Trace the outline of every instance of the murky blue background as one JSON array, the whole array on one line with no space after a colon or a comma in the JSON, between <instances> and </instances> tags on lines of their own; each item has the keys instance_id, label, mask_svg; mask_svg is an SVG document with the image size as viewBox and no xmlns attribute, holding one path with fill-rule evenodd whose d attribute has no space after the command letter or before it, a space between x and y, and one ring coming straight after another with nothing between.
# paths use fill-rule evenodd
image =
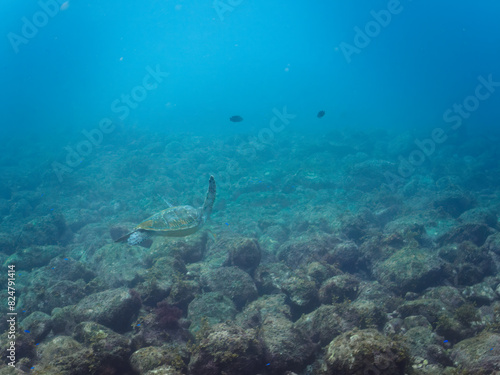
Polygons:
<instances>
[{"instance_id":1,"label":"murky blue background","mask_svg":"<svg viewBox=\"0 0 500 375\"><path fill-rule=\"evenodd\" d=\"M473 93L480 75L500 81L500 35L497 22L500 14L500 5L493 1L470 2L382 1L227 1L78 1L58 2L62 6L24 45L11 42L13 33L22 37L23 17L30 21L43 8L40 4L54 5L51 1L25 3L12 0L2 1L0 44L1 88L0 112L2 135L9 137L16 133L48 135L49 141L64 144L80 138L82 130L96 128L101 118L108 117L126 127L204 134L209 133L254 132L269 125L273 108L287 106L288 112L298 115L292 126L294 130L323 132L342 127L383 127L402 129L429 129L443 125L442 117L445 110ZM111 109L112 103L141 83L149 66L170 74L122 121ZM476 131L498 127L500 96L498 92L479 104L479 108L463 123ZM398 10L383 28L373 29L369 44L350 56L350 64L342 50L343 42L355 47L356 26L363 30L375 19L371 12L387 11L388 6ZM245 121L236 125L228 121L228 117L235 114L243 116ZM316 121L316 112L326 110L324 121Z\"/></svg>"}]
</instances>

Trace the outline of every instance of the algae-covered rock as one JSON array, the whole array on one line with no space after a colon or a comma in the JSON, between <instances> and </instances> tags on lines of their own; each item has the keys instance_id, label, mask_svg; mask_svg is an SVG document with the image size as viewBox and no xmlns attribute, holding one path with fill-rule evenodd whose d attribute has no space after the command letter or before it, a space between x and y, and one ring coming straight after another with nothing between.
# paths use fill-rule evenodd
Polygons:
<instances>
[{"instance_id":1,"label":"algae-covered rock","mask_svg":"<svg viewBox=\"0 0 500 375\"><path fill-rule=\"evenodd\" d=\"M130 330L132 321L137 314L142 303L135 293L131 293L129 289L125 288L118 288L97 293L87 296L76 305L73 311L73 316L77 322L88 321L92 321L101 324L118 332L124 332Z\"/></svg>"},{"instance_id":2,"label":"algae-covered rock","mask_svg":"<svg viewBox=\"0 0 500 375\"><path fill-rule=\"evenodd\" d=\"M160 346L167 342L172 344L186 342L192 340L192 336L187 329L191 322L183 318L184 311L175 306L170 305L167 301L161 301L149 314L144 314L144 310L134 326L134 332L133 339L135 347Z\"/></svg>"},{"instance_id":3,"label":"algae-covered rock","mask_svg":"<svg viewBox=\"0 0 500 375\"><path fill-rule=\"evenodd\" d=\"M61 213L51 213L51 214L33 219L23 227L23 235L21 239L23 244L46 245L55 245L62 242L65 243L70 239L70 232L66 224L64 217Z\"/></svg>"},{"instance_id":4,"label":"algae-covered rock","mask_svg":"<svg viewBox=\"0 0 500 375\"><path fill-rule=\"evenodd\" d=\"M238 267L245 271L245 272L252 273L259 264L261 259L261 249L257 240L244 237L234 237L224 243L228 250L228 256L225 265Z\"/></svg>"},{"instance_id":5,"label":"algae-covered rock","mask_svg":"<svg viewBox=\"0 0 500 375\"><path fill-rule=\"evenodd\" d=\"M20 363L17 363L17 367L14 367L6 365L0 364L0 375L27 375L30 373L26 371L24 371L19 367L28 368L26 365L21 366ZM56 375L58 374L53 374Z\"/></svg>"},{"instance_id":6,"label":"algae-covered rock","mask_svg":"<svg viewBox=\"0 0 500 375\"><path fill-rule=\"evenodd\" d=\"M42 359L43 362L50 362L54 358L62 357L66 356L83 349L82 345L71 337L62 335L63 336L58 336L52 337L49 341L41 343L37 348L37 353Z\"/></svg>"},{"instance_id":7,"label":"algae-covered rock","mask_svg":"<svg viewBox=\"0 0 500 375\"><path fill-rule=\"evenodd\" d=\"M218 292L223 294L231 299L235 304L237 308L241 308L248 302L257 298L257 290L255 284L249 275L238 267L223 267L215 269L209 269L202 273L201 278L202 284L207 291Z\"/></svg>"},{"instance_id":8,"label":"algae-covered rock","mask_svg":"<svg viewBox=\"0 0 500 375\"><path fill-rule=\"evenodd\" d=\"M58 257L51 260L48 266L34 270L30 279L31 283L22 297L23 306L26 310L33 311L41 311L49 314L54 308L76 304L89 293L89 282L94 275L85 265L68 257Z\"/></svg>"},{"instance_id":9,"label":"algae-covered rock","mask_svg":"<svg viewBox=\"0 0 500 375\"><path fill-rule=\"evenodd\" d=\"M323 369L323 374L348 375L380 374L393 375L397 375L404 374L410 362L409 350L401 340L391 339L372 329L356 330L347 332L332 340L328 347L325 357L325 365Z\"/></svg>"},{"instance_id":10,"label":"algae-covered rock","mask_svg":"<svg viewBox=\"0 0 500 375\"><path fill-rule=\"evenodd\" d=\"M483 246L479 247L479 246L470 241L463 241L456 246L456 256L453 262L455 283L462 285L469 285L476 284L482 281L484 277L494 273L496 268L492 256L489 252L487 247Z\"/></svg>"},{"instance_id":11,"label":"algae-covered rock","mask_svg":"<svg viewBox=\"0 0 500 375\"><path fill-rule=\"evenodd\" d=\"M193 375L222 374L230 374L253 375L257 373L264 365L262 355L262 346L254 329L243 329L235 325L223 324L217 324L209 329L199 343L195 347L189 365L189 373Z\"/></svg>"},{"instance_id":12,"label":"algae-covered rock","mask_svg":"<svg viewBox=\"0 0 500 375\"><path fill-rule=\"evenodd\" d=\"M370 228L370 224L374 221L375 217L373 215L369 210L366 209L355 215L351 213L342 218L342 225L341 230L344 235L350 240L354 241L356 243L360 243L367 234Z\"/></svg>"},{"instance_id":13,"label":"algae-covered rock","mask_svg":"<svg viewBox=\"0 0 500 375\"><path fill-rule=\"evenodd\" d=\"M180 257L168 257L162 256L156 260L151 268L139 271L138 274L143 281L136 287L140 294L145 304L154 306L169 295L174 283L182 281L182 275L186 275L187 271L186 266Z\"/></svg>"},{"instance_id":14,"label":"algae-covered rock","mask_svg":"<svg viewBox=\"0 0 500 375\"><path fill-rule=\"evenodd\" d=\"M325 234L320 235L307 233L291 240L288 240L279 247L278 252L278 259L284 261L287 266L294 268L316 261L320 261L325 259L330 249L340 241L337 238L333 236Z\"/></svg>"},{"instance_id":15,"label":"algae-covered rock","mask_svg":"<svg viewBox=\"0 0 500 375\"><path fill-rule=\"evenodd\" d=\"M33 339L37 342L44 339L49 333L52 327L52 322L50 316L44 313L39 311L35 311L21 321L20 326L23 330L28 331L32 335Z\"/></svg>"},{"instance_id":16,"label":"algae-covered rock","mask_svg":"<svg viewBox=\"0 0 500 375\"><path fill-rule=\"evenodd\" d=\"M285 242L289 237L290 232L289 228L281 223L277 225L274 220L269 220L263 217L259 222L259 226L264 233L259 237L259 242L263 250L267 250L266 253L271 252L269 253L275 254L279 248L281 244Z\"/></svg>"},{"instance_id":17,"label":"algae-covered rock","mask_svg":"<svg viewBox=\"0 0 500 375\"><path fill-rule=\"evenodd\" d=\"M343 314L344 318L348 320L360 328L382 328L387 320L387 314L383 306L375 301L359 299L350 304L348 309Z\"/></svg>"},{"instance_id":18,"label":"algae-covered rock","mask_svg":"<svg viewBox=\"0 0 500 375\"><path fill-rule=\"evenodd\" d=\"M38 305L40 305L44 311L51 311L55 308L76 304L88 293L87 284L81 279L77 281L64 280L56 281L55 284L47 288L45 292L38 295L37 301L39 300L44 301Z\"/></svg>"},{"instance_id":19,"label":"algae-covered rock","mask_svg":"<svg viewBox=\"0 0 500 375\"><path fill-rule=\"evenodd\" d=\"M337 312L337 308L331 305L322 305L311 313L302 315L294 324L294 327L300 331L306 337L310 338L312 342L319 343L323 346L328 344L334 338L343 332L354 328L355 327L340 316Z\"/></svg>"},{"instance_id":20,"label":"algae-covered rock","mask_svg":"<svg viewBox=\"0 0 500 375\"><path fill-rule=\"evenodd\" d=\"M310 308L318 304L318 292L315 281L309 277L301 270L297 270L289 275L290 276L283 280L281 284L282 289L289 297L291 305L299 310Z\"/></svg>"},{"instance_id":21,"label":"algae-covered rock","mask_svg":"<svg viewBox=\"0 0 500 375\"><path fill-rule=\"evenodd\" d=\"M387 311L393 311L397 307L399 303L394 294L386 287L375 281L369 282L365 281L360 284L357 300L371 301Z\"/></svg>"},{"instance_id":22,"label":"algae-covered rock","mask_svg":"<svg viewBox=\"0 0 500 375\"><path fill-rule=\"evenodd\" d=\"M272 295L265 295L250 303L236 316L236 323L244 328L258 328L268 316L281 316L290 319L291 317L291 311L289 306L285 303L286 299L286 295L282 294L276 294Z\"/></svg>"},{"instance_id":23,"label":"algae-covered rock","mask_svg":"<svg viewBox=\"0 0 500 375\"><path fill-rule=\"evenodd\" d=\"M35 375L72 375L97 374L97 371L104 371L106 370L101 361L97 356L94 356L94 353L91 349L85 348L78 350L72 351L66 355L52 358L45 358L35 366L33 373ZM112 368L111 364L108 368Z\"/></svg>"},{"instance_id":24,"label":"algae-covered rock","mask_svg":"<svg viewBox=\"0 0 500 375\"><path fill-rule=\"evenodd\" d=\"M319 291L319 297L320 301L324 304L330 304L335 302L340 303L346 300L354 300L358 294L360 281L355 277L348 274L334 276L330 278L323 283Z\"/></svg>"},{"instance_id":25,"label":"algae-covered rock","mask_svg":"<svg viewBox=\"0 0 500 375\"><path fill-rule=\"evenodd\" d=\"M89 293L86 283L92 279L94 273L81 263L69 257L58 257L52 259L48 265L34 270L29 277L23 272L22 282L30 285L24 289L20 298L22 307L28 311L41 311L49 314L54 308L68 305L75 304Z\"/></svg>"},{"instance_id":26,"label":"algae-covered rock","mask_svg":"<svg viewBox=\"0 0 500 375\"><path fill-rule=\"evenodd\" d=\"M471 223L467 223L454 227L447 232L440 236L436 241L441 245L452 243L460 243L465 241L469 241L473 243L478 246L482 246L485 242L488 236L494 233L493 229L485 224Z\"/></svg>"},{"instance_id":27,"label":"algae-covered rock","mask_svg":"<svg viewBox=\"0 0 500 375\"><path fill-rule=\"evenodd\" d=\"M270 294L275 293L285 293L289 298L291 305L301 311L309 309L315 306L318 302L318 292L316 284L316 280L312 277L307 275L302 269L293 269L282 263L269 263L271 264L262 265L258 267L255 273L256 282L260 291Z\"/></svg>"},{"instance_id":28,"label":"algae-covered rock","mask_svg":"<svg viewBox=\"0 0 500 375\"><path fill-rule=\"evenodd\" d=\"M189 328L192 333L194 333L200 329L203 320L205 320L211 325L233 319L237 311L235 305L229 297L217 292L209 292L198 296L188 305L188 319L192 322Z\"/></svg>"},{"instance_id":29,"label":"algae-covered rock","mask_svg":"<svg viewBox=\"0 0 500 375\"><path fill-rule=\"evenodd\" d=\"M494 290L485 282L477 284L470 286L468 286L463 290L462 295L469 301L476 304L477 306L481 306L486 304L490 304L498 298Z\"/></svg>"},{"instance_id":30,"label":"algae-covered rock","mask_svg":"<svg viewBox=\"0 0 500 375\"><path fill-rule=\"evenodd\" d=\"M256 269L254 277L259 291L263 294L274 294L283 292L282 282L288 278L292 271L290 268L281 262L273 262L271 263L266 263L262 264Z\"/></svg>"},{"instance_id":31,"label":"algae-covered rock","mask_svg":"<svg viewBox=\"0 0 500 375\"><path fill-rule=\"evenodd\" d=\"M496 232L488 237L485 242L484 247L488 250L498 255L500 255L500 232Z\"/></svg>"},{"instance_id":32,"label":"algae-covered rock","mask_svg":"<svg viewBox=\"0 0 500 375\"><path fill-rule=\"evenodd\" d=\"M182 309L187 309L189 304L200 292L200 287L197 281L192 280L188 280L180 278L173 283L168 296L166 300L169 304L178 306Z\"/></svg>"},{"instance_id":33,"label":"algae-covered rock","mask_svg":"<svg viewBox=\"0 0 500 375\"><path fill-rule=\"evenodd\" d=\"M338 275L342 273L339 269L332 265L325 263L316 262L312 262L306 266L305 272L308 277L315 282L318 287L327 279L333 276Z\"/></svg>"},{"instance_id":34,"label":"algae-covered rock","mask_svg":"<svg viewBox=\"0 0 500 375\"><path fill-rule=\"evenodd\" d=\"M427 322L427 326L416 326L408 329L404 334L405 342L408 346L411 354L414 357L419 357L427 359L427 362L435 364L452 365L452 363L447 352L443 347L442 343L443 339L431 330L432 329Z\"/></svg>"},{"instance_id":35,"label":"algae-covered rock","mask_svg":"<svg viewBox=\"0 0 500 375\"><path fill-rule=\"evenodd\" d=\"M398 311L403 318L411 316L423 316L436 330L436 332L451 342L455 342L468 336L473 334L474 330L470 325L465 323L465 318L459 318L456 312L461 312L464 307L454 308L450 308L441 300L430 298L420 298L416 300L405 302L398 307ZM468 309L464 309L463 317L471 315L467 313Z\"/></svg>"},{"instance_id":36,"label":"algae-covered rock","mask_svg":"<svg viewBox=\"0 0 500 375\"><path fill-rule=\"evenodd\" d=\"M91 322L82 322L75 327L74 339L66 336L55 337L47 343L41 345L40 352L42 360L35 367L35 375L77 375L118 374L128 374L132 372L128 359L131 352L129 340L117 333L101 325Z\"/></svg>"},{"instance_id":37,"label":"algae-covered rock","mask_svg":"<svg viewBox=\"0 0 500 375\"><path fill-rule=\"evenodd\" d=\"M73 332L73 328L78 324L76 323L72 313L75 306L66 306L62 308L54 308L51 314L52 326L52 330L54 334L59 335L69 335Z\"/></svg>"},{"instance_id":38,"label":"algae-covered rock","mask_svg":"<svg viewBox=\"0 0 500 375\"><path fill-rule=\"evenodd\" d=\"M145 373L144 375L183 375L183 373L175 368L175 367L164 365L166 366L161 366Z\"/></svg>"},{"instance_id":39,"label":"algae-covered rock","mask_svg":"<svg viewBox=\"0 0 500 375\"><path fill-rule=\"evenodd\" d=\"M46 275L44 276L54 279L61 280L65 280L76 281L81 279L87 283L96 276L95 269L92 269L86 264L76 260L70 257L57 257L52 259L48 265L44 270Z\"/></svg>"},{"instance_id":40,"label":"algae-covered rock","mask_svg":"<svg viewBox=\"0 0 500 375\"><path fill-rule=\"evenodd\" d=\"M455 345L451 353L451 357L454 362L463 372L478 375L485 375L494 374L500 371L500 334L491 332L484 331L477 336L463 340Z\"/></svg>"},{"instance_id":41,"label":"algae-covered rock","mask_svg":"<svg viewBox=\"0 0 500 375\"><path fill-rule=\"evenodd\" d=\"M150 249L149 256L154 260L164 257L169 258L178 258L187 264L200 261L202 260L207 251L207 246L209 243L209 236L207 231L200 231L189 236L177 238L173 237L164 238L162 237L156 237Z\"/></svg>"},{"instance_id":42,"label":"algae-covered rock","mask_svg":"<svg viewBox=\"0 0 500 375\"><path fill-rule=\"evenodd\" d=\"M41 246L33 245L35 246L25 247L14 253L8 257L5 264L15 264L18 270L26 270L31 271L33 268L45 266L49 263L51 259L61 254L63 250L60 246L51 245Z\"/></svg>"},{"instance_id":43,"label":"algae-covered rock","mask_svg":"<svg viewBox=\"0 0 500 375\"><path fill-rule=\"evenodd\" d=\"M447 312L446 305L441 301L437 299L426 298L422 298L413 301L409 301L405 302L398 307L398 311L402 316L403 318L414 315L421 315L425 317L431 324L436 322L441 314L444 312Z\"/></svg>"},{"instance_id":44,"label":"algae-covered rock","mask_svg":"<svg viewBox=\"0 0 500 375\"><path fill-rule=\"evenodd\" d=\"M139 349L131 355L130 360L131 365L134 370L141 374L149 373L149 371L163 367L162 365L168 365L170 371L175 371L177 372L165 372L165 374L175 374L178 372L180 374L185 365L179 351L174 348L165 346L166 347L160 347L150 346ZM162 374L164 372L158 372L158 374ZM166 369L161 370L166 371Z\"/></svg>"},{"instance_id":45,"label":"algae-covered rock","mask_svg":"<svg viewBox=\"0 0 500 375\"><path fill-rule=\"evenodd\" d=\"M309 338L304 336L298 329L296 329L291 321L282 316L274 316L270 315L263 321L260 331L260 337L264 346L264 350L268 371L274 374L282 374L285 370L298 371L304 368L306 364L311 358L316 346Z\"/></svg>"},{"instance_id":46,"label":"algae-covered rock","mask_svg":"<svg viewBox=\"0 0 500 375\"><path fill-rule=\"evenodd\" d=\"M488 207L477 207L479 208L474 208L464 212L457 218L460 223L470 223L485 224L490 227L493 228L497 227L498 218L497 213Z\"/></svg>"},{"instance_id":47,"label":"algae-covered rock","mask_svg":"<svg viewBox=\"0 0 500 375\"><path fill-rule=\"evenodd\" d=\"M339 268L344 271L351 272L355 271L358 267L361 259L362 259L362 253L359 247L352 241L343 241L332 248L329 252L328 256L328 260L330 263L337 264Z\"/></svg>"},{"instance_id":48,"label":"algae-covered rock","mask_svg":"<svg viewBox=\"0 0 500 375\"><path fill-rule=\"evenodd\" d=\"M128 358L131 353L130 340L123 336L99 324L92 322L82 322L75 327L74 338L85 346L91 348L94 352L106 357L114 358L123 360Z\"/></svg>"},{"instance_id":49,"label":"algae-covered rock","mask_svg":"<svg viewBox=\"0 0 500 375\"><path fill-rule=\"evenodd\" d=\"M447 191L440 192L438 197L434 200L433 205L434 207L442 210L450 215L454 217L458 217L464 212L474 207L475 203L470 193L458 190L449 190Z\"/></svg>"},{"instance_id":50,"label":"algae-covered rock","mask_svg":"<svg viewBox=\"0 0 500 375\"><path fill-rule=\"evenodd\" d=\"M138 274L144 269L144 251L141 247L135 246L123 246L122 244L112 243L101 247L91 254L83 256L82 260L88 263L96 273L99 279L109 287L114 288L125 285L129 286L133 286L134 282L139 279Z\"/></svg>"},{"instance_id":51,"label":"algae-covered rock","mask_svg":"<svg viewBox=\"0 0 500 375\"><path fill-rule=\"evenodd\" d=\"M444 268L444 262L429 250L416 247L412 248L407 247L398 251L386 260L376 266L374 272L377 280L384 285L398 292L403 294L409 291L418 292L437 283L445 277Z\"/></svg>"},{"instance_id":52,"label":"algae-covered rock","mask_svg":"<svg viewBox=\"0 0 500 375\"><path fill-rule=\"evenodd\" d=\"M448 307L450 309L454 309L462 305L465 301L460 292L457 288L450 286L440 286L438 287L432 288L425 292L424 297L426 299L433 299L438 300Z\"/></svg>"}]
</instances>

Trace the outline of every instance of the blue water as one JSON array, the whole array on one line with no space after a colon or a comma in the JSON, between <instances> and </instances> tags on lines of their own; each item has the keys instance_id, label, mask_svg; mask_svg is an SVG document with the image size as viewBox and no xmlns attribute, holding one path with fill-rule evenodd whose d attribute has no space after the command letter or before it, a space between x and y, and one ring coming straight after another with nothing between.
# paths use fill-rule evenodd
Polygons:
<instances>
[{"instance_id":1,"label":"blue water","mask_svg":"<svg viewBox=\"0 0 500 375\"><path fill-rule=\"evenodd\" d=\"M40 3L7 0L2 3L0 56L2 70L0 112L2 134L8 136L12 133L40 133L53 140L70 141L82 130L95 128L104 116L130 127L152 129L168 132L187 131L198 134L227 133L258 129L268 125L274 107L286 106L289 112L297 115L292 128L305 132L346 127L384 127L404 130L432 128L442 123L442 113L455 102L461 102L475 90L478 76L492 74L493 79L500 80L500 37L496 25L500 11L500 5L495 1L429 3L421 1L360 1L347 3L326 1L226 1L223 8L215 9L213 1L162 1L125 3L121 1L60 1L63 10L52 7L52 1L41 1L54 9L47 22L40 18L38 32L24 43L12 41L12 33L22 37L23 17L30 21L42 8ZM111 109L111 103L141 84L149 66L170 74L155 89L147 92L147 97L122 120ZM386 25L373 28L369 44L347 58L340 47L344 42L355 47L356 26L363 30L374 18L370 12L386 12L389 6L395 9ZM466 122L474 127L497 128L500 96L497 92L479 106ZM235 113L246 118L243 124L232 124L226 120ZM326 110L325 122L313 121L318 110Z\"/></svg>"}]
</instances>

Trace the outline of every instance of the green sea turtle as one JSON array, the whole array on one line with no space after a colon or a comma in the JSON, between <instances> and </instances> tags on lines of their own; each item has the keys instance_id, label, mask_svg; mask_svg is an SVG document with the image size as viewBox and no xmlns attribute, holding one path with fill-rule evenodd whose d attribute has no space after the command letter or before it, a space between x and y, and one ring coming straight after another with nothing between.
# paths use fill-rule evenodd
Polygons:
<instances>
[{"instance_id":1,"label":"green sea turtle","mask_svg":"<svg viewBox=\"0 0 500 375\"><path fill-rule=\"evenodd\" d=\"M159 235L169 237L183 237L194 233L199 230L210 216L216 195L216 185L214 177L210 176L209 181L209 185L203 207L197 208L187 205L171 207L161 211L155 214L139 224L129 233L115 240L115 242L123 242L127 241L130 245L136 245L148 238L152 236Z\"/></svg>"}]
</instances>

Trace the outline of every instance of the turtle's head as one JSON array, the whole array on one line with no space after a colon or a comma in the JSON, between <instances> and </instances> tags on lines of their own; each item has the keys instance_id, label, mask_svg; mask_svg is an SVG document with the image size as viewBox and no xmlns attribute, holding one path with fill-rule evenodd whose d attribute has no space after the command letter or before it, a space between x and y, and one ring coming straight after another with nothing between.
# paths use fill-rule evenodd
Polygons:
<instances>
[{"instance_id":1,"label":"turtle's head","mask_svg":"<svg viewBox=\"0 0 500 375\"><path fill-rule=\"evenodd\" d=\"M216 185L215 180L213 176L210 176L209 183L209 185L203 207L202 206L203 216L204 220L206 221L209 217L211 213L216 196Z\"/></svg>"}]
</instances>

